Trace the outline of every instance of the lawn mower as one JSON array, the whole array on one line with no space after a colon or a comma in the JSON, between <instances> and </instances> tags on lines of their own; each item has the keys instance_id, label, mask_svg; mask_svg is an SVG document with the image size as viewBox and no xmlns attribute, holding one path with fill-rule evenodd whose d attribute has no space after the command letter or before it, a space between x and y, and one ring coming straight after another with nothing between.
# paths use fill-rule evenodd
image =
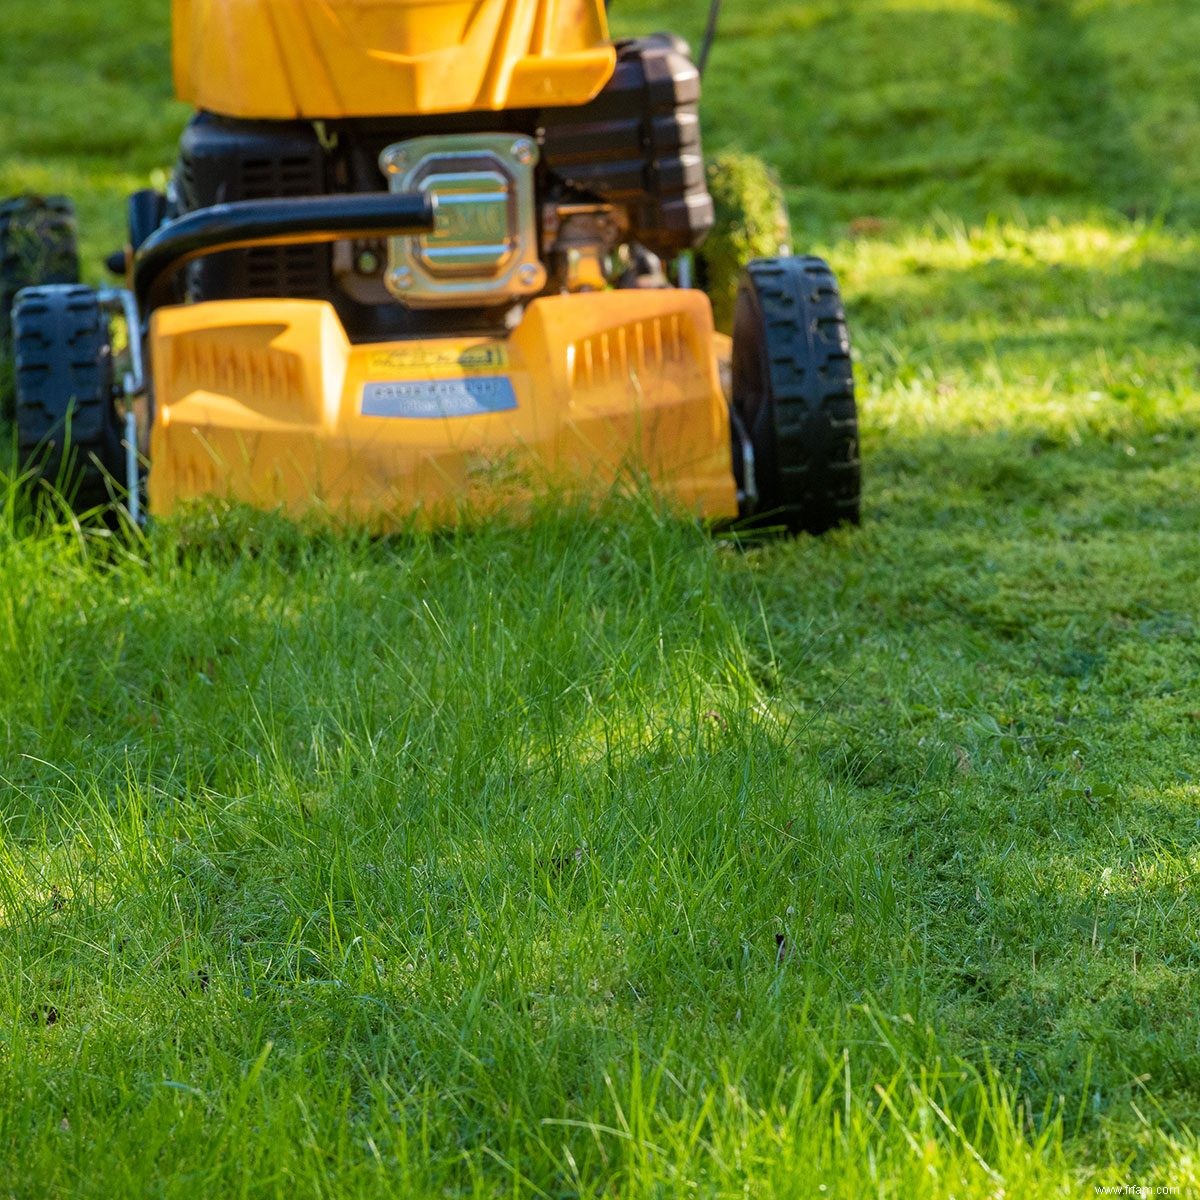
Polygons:
<instances>
[{"instance_id":1,"label":"lawn mower","mask_svg":"<svg viewBox=\"0 0 1200 1200\"><path fill-rule=\"evenodd\" d=\"M193 109L168 187L129 198L127 246L109 262L123 286L102 289L29 277L12 310L17 441L30 475L65 487L79 510L119 497L136 520L212 496L298 515L318 511L385 529L409 522L451 523L463 512L516 507L543 488L604 492L635 476L704 520L757 522L816 533L859 518L860 470L849 340L836 280L824 261L784 253L744 265L728 337L715 331L710 297L695 285L694 256L715 221L699 136L700 73L684 41L664 34L614 42L601 0L173 0L175 90ZM47 238L62 240L63 219L44 222ZM46 254L60 264L70 255L52 244Z\"/></svg>"}]
</instances>

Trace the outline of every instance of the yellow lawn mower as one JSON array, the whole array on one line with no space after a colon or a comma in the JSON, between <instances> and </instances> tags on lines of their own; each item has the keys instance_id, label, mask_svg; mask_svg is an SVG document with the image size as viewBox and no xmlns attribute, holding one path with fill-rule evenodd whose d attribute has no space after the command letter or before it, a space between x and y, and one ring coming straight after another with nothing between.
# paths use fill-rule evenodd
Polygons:
<instances>
[{"instance_id":1,"label":"yellow lawn mower","mask_svg":"<svg viewBox=\"0 0 1200 1200\"><path fill-rule=\"evenodd\" d=\"M747 263L738 283L730 338L715 331L710 297L693 283L692 257L715 223L699 136L700 73L683 41L666 35L612 42L602 0L174 0L174 73L178 96L195 106L168 189L130 197L127 247L112 263L125 285L107 290L38 280L15 297L12 332L18 449L35 475L69 484L79 509L120 494L135 519L211 495L299 515L316 510L384 528L515 506L543 487L604 492L633 474L705 520L758 522L817 533L859 517L860 469L849 339L835 278L822 260L783 254ZM40 248L62 268L69 219L55 203L41 202ZM26 212L0 208L0 251L31 225Z\"/></svg>"}]
</instances>

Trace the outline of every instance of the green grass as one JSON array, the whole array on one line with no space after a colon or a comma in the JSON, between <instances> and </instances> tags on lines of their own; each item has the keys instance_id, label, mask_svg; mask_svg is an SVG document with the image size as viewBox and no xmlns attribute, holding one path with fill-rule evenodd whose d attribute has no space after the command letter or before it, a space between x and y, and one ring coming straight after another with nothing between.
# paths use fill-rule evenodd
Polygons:
<instances>
[{"instance_id":1,"label":"green grass","mask_svg":"<svg viewBox=\"0 0 1200 1200\"><path fill-rule=\"evenodd\" d=\"M1200 18L1191 0L732 0L709 78L709 142L763 151L785 176L796 228L842 275L858 357L869 481L861 531L739 551L637 499L439 538L342 539L243 514L197 513L126 546L0 520L0 1196L1055 1196L1127 1183L1200 1195L1200 720L1198 612L1200 249ZM6 11L1 68L0 190L69 189L80 199L91 266L120 240L120 197L168 161L183 112L170 104L162 0L50 1ZM618 4L621 27L699 29L702 5Z\"/></svg>"}]
</instances>

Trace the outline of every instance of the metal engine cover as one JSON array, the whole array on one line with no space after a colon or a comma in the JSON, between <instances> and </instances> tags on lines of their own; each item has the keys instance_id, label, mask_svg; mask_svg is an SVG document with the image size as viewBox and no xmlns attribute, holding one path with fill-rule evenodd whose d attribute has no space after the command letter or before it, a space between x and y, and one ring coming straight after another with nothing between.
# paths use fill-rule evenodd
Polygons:
<instances>
[{"instance_id":1,"label":"metal engine cover","mask_svg":"<svg viewBox=\"0 0 1200 1200\"><path fill-rule=\"evenodd\" d=\"M424 191L437 197L437 226L434 233L416 238L392 239L385 282L390 292L411 308L495 306L538 293L545 287L547 275L538 254L534 172L540 151L532 139L512 134L426 136L397 143L383 150L379 162L394 192Z\"/></svg>"}]
</instances>

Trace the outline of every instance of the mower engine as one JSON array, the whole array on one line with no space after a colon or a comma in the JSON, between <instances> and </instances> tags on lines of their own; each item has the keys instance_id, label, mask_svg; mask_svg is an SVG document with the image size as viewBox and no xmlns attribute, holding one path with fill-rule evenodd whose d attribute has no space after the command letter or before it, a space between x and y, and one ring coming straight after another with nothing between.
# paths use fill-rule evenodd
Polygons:
<instances>
[{"instance_id":1,"label":"mower engine","mask_svg":"<svg viewBox=\"0 0 1200 1200\"><path fill-rule=\"evenodd\" d=\"M698 72L681 41L660 35L617 44L614 73L596 97L580 107L383 120L377 118L272 123L199 114L184 133L170 201L163 210L176 216L220 203L348 192L420 192L438 197L438 228L425 237L251 250L209 258L190 269L185 298L191 301L287 295L333 302L352 337L503 326L514 306L538 294L602 290L624 279L666 283L660 263L700 244L713 224L713 206L707 190L701 150ZM414 315L428 309L440 310L436 319Z\"/></svg>"}]
</instances>

